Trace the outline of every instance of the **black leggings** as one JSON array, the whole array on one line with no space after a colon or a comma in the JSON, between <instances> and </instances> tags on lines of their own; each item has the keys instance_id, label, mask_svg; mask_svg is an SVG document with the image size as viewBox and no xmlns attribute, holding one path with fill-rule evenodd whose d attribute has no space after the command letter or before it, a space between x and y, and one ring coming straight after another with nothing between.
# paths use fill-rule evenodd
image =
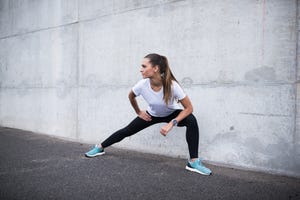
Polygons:
<instances>
[{"instance_id":1,"label":"black leggings","mask_svg":"<svg viewBox=\"0 0 300 200\"><path fill-rule=\"evenodd\" d=\"M150 121L146 121L142 119L139 117L137 117L128 125L125 128L121 129L114 133L109 137L101 144L103 148L110 146L115 143L119 142L125 138L134 134L154 124L159 123L165 122L167 123L178 116L178 114L183 110L177 110L168 116L164 117L157 117L151 116L152 120ZM198 151L199 135L199 131L197 121L194 115L192 114L191 114L177 124L180 127L185 126L187 127L186 132L186 142L187 140L189 150L190 158L198 158Z\"/></svg>"}]
</instances>

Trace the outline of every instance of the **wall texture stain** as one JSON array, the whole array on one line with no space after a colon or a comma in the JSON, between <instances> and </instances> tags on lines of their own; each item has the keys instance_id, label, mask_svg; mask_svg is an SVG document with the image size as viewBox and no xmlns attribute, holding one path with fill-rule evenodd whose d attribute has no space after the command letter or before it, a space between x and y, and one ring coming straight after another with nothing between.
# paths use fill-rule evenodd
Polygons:
<instances>
[{"instance_id":1,"label":"wall texture stain","mask_svg":"<svg viewBox=\"0 0 300 200\"><path fill-rule=\"evenodd\" d=\"M245 80L250 81L258 82L265 81L276 81L276 70L275 72L274 68L264 66L264 67L257 68L253 70L249 71L246 73L245 74Z\"/></svg>"}]
</instances>

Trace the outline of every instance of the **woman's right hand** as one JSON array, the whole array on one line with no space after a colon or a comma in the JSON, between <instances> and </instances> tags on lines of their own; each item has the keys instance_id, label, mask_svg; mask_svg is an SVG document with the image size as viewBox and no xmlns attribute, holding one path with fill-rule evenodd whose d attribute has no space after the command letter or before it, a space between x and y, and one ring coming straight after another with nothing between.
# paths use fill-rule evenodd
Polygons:
<instances>
[{"instance_id":1,"label":"woman's right hand","mask_svg":"<svg viewBox=\"0 0 300 200\"><path fill-rule=\"evenodd\" d=\"M138 115L140 118L146 121L151 121L152 119L150 115L145 111L140 111Z\"/></svg>"}]
</instances>

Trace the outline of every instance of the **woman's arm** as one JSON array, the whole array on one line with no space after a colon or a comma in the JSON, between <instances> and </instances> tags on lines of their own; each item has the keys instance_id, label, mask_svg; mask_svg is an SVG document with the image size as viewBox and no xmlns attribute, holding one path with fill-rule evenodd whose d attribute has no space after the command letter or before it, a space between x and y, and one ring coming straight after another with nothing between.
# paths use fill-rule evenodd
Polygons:
<instances>
[{"instance_id":1,"label":"woman's arm","mask_svg":"<svg viewBox=\"0 0 300 200\"><path fill-rule=\"evenodd\" d=\"M135 111L137 115L141 118L146 121L150 121L152 120L150 115L146 113L148 112L144 111L141 111L136 100L136 96L132 90L131 90L128 96L129 99L131 104Z\"/></svg>"},{"instance_id":2,"label":"woman's arm","mask_svg":"<svg viewBox=\"0 0 300 200\"><path fill-rule=\"evenodd\" d=\"M139 114L141 110L140 110L138 105L136 99L135 100L136 97L132 90L131 90L128 96L129 99L131 104L134 109L136 113L136 114L140 115Z\"/></svg>"},{"instance_id":3,"label":"woman's arm","mask_svg":"<svg viewBox=\"0 0 300 200\"><path fill-rule=\"evenodd\" d=\"M193 112L193 107L191 102L188 96L187 96L181 100L180 101L180 102L184 108L185 109L181 112L180 113L175 119L178 121L176 122L179 122L185 118Z\"/></svg>"},{"instance_id":4,"label":"woman's arm","mask_svg":"<svg viewBox=\"0 0 300 200\"><path fill-rule=\"evenodd\" d=\"M180 101L180 102L184 108L175 119L176 119L178 123L189 115L193 112L193 107L191 102L187 95L186 97L181 100ZM167 135L167 134L173 127L174 126L172 121L162 127L160 133L165 136Z\"/></svg>"}]
</instances>

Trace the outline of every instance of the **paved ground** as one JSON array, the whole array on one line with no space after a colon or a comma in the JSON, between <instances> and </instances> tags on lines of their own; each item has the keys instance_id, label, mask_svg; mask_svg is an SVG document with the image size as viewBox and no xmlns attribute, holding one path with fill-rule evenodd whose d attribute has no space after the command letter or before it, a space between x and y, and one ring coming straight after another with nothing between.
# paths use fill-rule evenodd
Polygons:
<instances>
[{"instance_id":1,"label":"paved ground","mask_svg":"<svg viewBox=\"0 0 300 200\"><path fill-rule=\"evenodd\" d=\"M174 200L179 199L229 199L273 199L300 199L300 179L232 169L208 165L215 173L211 176L204 176L189 172L185 170L185 160L121 150L113 148L108 148L104 156L91 159L85 158L83 153L90 148L90 145L62 140L21 130L0 127L0 200L13 199L87 199L143 199L170 199Z\"/></svg>"}]
</instances>

